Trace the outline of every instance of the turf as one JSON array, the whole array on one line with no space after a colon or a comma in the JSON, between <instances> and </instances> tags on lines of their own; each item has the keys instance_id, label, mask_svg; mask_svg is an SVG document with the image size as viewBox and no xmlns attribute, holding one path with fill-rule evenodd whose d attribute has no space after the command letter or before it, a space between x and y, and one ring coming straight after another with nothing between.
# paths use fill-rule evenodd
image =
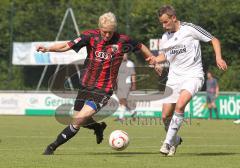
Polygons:
<instances>
[{"instance_id":1,"label":"turf","mask_svg":"<svg viewBox=\"0 0 240 168\"><path fill-rule=\"evenodd\" d=\"M65 126L58 123L54 117L38 117L16 116L0 116L0 168L18 168L22 167L37 168L64 168L69 167L74 168L78 167L93 168L131 168L146 168L150 167L167 168L219 168L240 168L240 125L234 125L231 120L221 120L217 121L201 120L192 120L190 124L184 124L180 132L184 142L179 148L175 157L168 157L162 156L159 152L160 145L165 135L162 125L158 122L151 125L143 121L135 122L129 125L129 122L122 124L118 122L114 122L112 118L104 119L108 124L105 134L105 139L103 143L98 146L95 142L95 137L92 131L83 129L70 141L58 149L53 156L47 156L41 155L47 144L54 140L56 136ZM107 139L110 133L116 129L121 129L129 133L130 140L130 144L128 148L121 152L113 151L108 145Z\"/></svg>"}]
</instances>

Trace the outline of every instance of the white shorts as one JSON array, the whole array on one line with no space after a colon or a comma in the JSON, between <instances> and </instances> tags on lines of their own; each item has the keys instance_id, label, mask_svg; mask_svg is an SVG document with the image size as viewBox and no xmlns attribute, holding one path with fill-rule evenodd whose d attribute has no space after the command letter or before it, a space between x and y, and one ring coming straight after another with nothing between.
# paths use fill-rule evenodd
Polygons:
<instances>
[{"instance_id":1,"label":"white shorts","mask_svg":"<svg viewBox=\"0 0 240 168\"><path fill-rule=\"evenodd\" d=\"M204 82L204 78L184 78L180 80L168 80L166 84L165 94L170 94L170 95L163 99L163 103L176 103L180 95L180 92L183 90L187 90L192 96L193 97L202 87Z\"/></svg>"},{"instance_id":2,"label":"white shorts","mask_svg":"<svg viewBox=\"0 0 240 168\"><path fill-rule=\"evenodd\" d=\"M120 99L125 98L123 99L127 99L130 92L131 84L127 84L119 86L118 87L116 93L117 97Z\"/></svg>"}]
</instances>

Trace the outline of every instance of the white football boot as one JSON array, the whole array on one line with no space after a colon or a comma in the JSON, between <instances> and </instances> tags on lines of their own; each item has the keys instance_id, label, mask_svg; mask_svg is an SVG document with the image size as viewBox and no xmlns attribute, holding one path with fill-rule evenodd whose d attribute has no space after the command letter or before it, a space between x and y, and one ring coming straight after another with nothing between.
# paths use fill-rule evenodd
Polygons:
<instances>
[{"instance_id":1,"label":"white football boot","mask_svg":"<svg viewBox=\"0 0 240 168\"><path fill-rule=\"evenodd\" d=\"M177 148L182 142L182 138L181 137L177 137L176 141L177 141L174 145L170 146L170 149L168 154L166 155L169 156L174 156L176 152Z\"/></svg>"},{"instance_id":2,"label":"white football boot","mask_svg":"<svg viewBox=\"0 0 240 168\"><path fill-rule=\"evenodd\" d=\"M164 142L160 149L160 153L165 154L163 155L168 155L170 150L170 146L171 147L169 144L165 143Z\"/></svg>"}]
</instances>

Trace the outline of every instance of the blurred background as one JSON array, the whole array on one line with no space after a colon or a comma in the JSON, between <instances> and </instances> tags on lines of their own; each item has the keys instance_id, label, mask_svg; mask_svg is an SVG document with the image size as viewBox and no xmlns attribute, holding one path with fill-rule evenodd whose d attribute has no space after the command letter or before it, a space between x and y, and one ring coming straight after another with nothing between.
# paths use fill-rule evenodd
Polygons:
<instances>
[{"instance_id":1,"label":"blurred background","mask_svg":"<svg viewBox=\"0 0 240 168\"><path fill-rule=\"evenodd\" d=\"M158 20L156 12L161 5L166 4L171 4L176 8L178 17L181 21L191 22L201 26L221 40L222 48L222 53L229 66L228 72L222 72L217 70L211 45L202 42L202 52L204 67L204 71L211 70L215 76L219 81L221 91L240 91L240 70L239 66L240 60L239 56L240 52L240 0L203 0L199 1L195 0L130 0L57 0L52 1L46 0L38 0L34 1L26 0L1 0L0 5L0 82L0 90L35 90L44 67L45 66L30 66L12 65L12 52L13 42L55 41L57 34L67 8L72 7L80 33L85 30L97 28L98 21L98 17L105 12L111 11L116 14L118 21L118 32L125 33L149 46L149 40L154 39L161 38L163 30ZM75 39L77 35L71 18L69 14L58 40L68 40ZM46 90L48 86L48 80L56 68L56 65L49 66L41 86L39 90ZM136 67L145 64L141 56L131 54L130 59L134 60ZM150 83L148 83L148 87L153 88L157 88L158 78L153 76ZM138 88L143 87L138 84Z\"/></svg>"}]
</instances>

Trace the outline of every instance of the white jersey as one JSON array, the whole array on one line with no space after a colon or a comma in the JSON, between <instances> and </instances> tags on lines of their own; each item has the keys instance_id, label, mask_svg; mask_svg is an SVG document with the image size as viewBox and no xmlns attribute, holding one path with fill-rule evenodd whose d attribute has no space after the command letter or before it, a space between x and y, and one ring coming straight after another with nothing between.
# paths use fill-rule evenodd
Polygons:
<instances>
[{"instance_id":1,"label":"white jersey","mask_svg":"<svg viewBox=\"0 0 240 168\"><path fill-rule=\"evenodd\" d=\"M181 22L179 30L177 32L171 33L167 32L163 34L161 41L160 48L160 52L164 52L166 57L170 64L168 78L169 81L175 80L179 78L198 77L203 78L204 74L202 64L200 41L209 42L214 38L212 35L202 28L191 23Z\"/></svg>"}]
</instances>

